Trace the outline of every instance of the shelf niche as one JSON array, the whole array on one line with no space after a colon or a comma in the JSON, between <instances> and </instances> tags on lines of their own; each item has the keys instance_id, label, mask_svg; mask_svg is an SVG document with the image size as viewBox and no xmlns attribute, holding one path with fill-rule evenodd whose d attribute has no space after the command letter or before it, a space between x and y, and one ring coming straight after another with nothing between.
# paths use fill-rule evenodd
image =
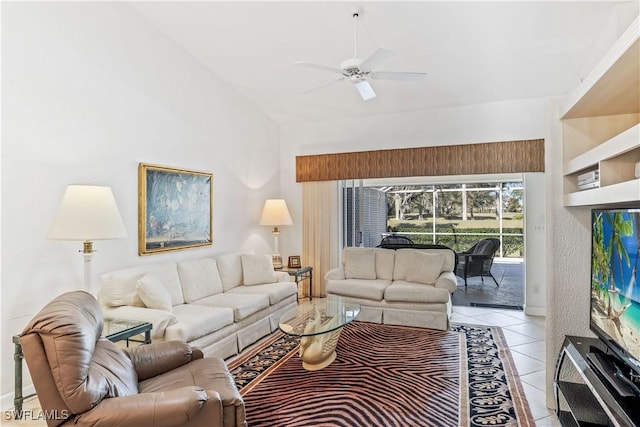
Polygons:
<instances>
[{"instance_id":1,"label":"shelf niche","mask_svg":"<svg viewBox=\"0 0 640 427\"><path fill-rule=\"evenodd\" d=\"M640 201L640 181L635 176L635 166L640 160L640 20L636 18L583 82L569 97L569 102L562 117L564 166L563 171L563 202L565 206L582 206L606 204L616 204ZM599 187L585 190L578 190L578 175L594 170L599 171Z\"/></svg>"}]
</instances>

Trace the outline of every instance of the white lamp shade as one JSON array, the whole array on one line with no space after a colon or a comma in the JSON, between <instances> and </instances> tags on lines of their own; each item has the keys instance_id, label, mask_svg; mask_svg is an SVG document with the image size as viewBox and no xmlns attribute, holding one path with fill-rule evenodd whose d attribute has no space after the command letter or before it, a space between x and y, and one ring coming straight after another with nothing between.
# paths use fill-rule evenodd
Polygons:
<instances>
[{"instance_id":1,"label":"white lamp shade","mask_svg":"<svg viewBox=\"0 0 640 427\"><path fill-rule=\"evenodd\" d=\"M273 226L289 225L293 224L292 219L288 210L285 200L281 199L268 199L265 203L259 223L260 225Z\"/></svg>"},{"instance_id":2,"label":"white lamp shade","mask_svg":"<svg viewBox=\"0 0 640 427\"><path fill-rule=\"evenodd\" d=\"M66 190L57 214L47 238L55 240L81 240L86 241L125 238L127 234L111 188L106 186L82 185L69 185Z\"/></svg>"}]
</instances>

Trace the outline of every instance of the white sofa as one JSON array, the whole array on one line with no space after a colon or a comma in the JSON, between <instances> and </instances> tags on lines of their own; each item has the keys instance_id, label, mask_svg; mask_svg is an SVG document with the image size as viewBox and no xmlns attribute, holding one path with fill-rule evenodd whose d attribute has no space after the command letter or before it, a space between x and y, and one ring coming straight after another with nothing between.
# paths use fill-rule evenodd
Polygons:
<instances>
[{"instance_id":1,"label":"white sofa","mask_svg":"<svg viewBox=\"0 0 640 427\"><path fill-rule=\"evenodd\" d=\"M359 303L362 308L357 320L388 324L424 327L442 330L448 330L452 305L450 296L457 288L457 279L453 272L455 267L455 253L448 249L405 249L359 248L348 247L343 250L342 265L329 271L325 276L327 295L338 295Z\"/></svg>"},{"instance_id":2,"label":"white sofa","mask_svg":"<svg viewBox=\"0 0 640 427\"><path fill-rule=\"evenodd\" d=\"M105 319L120 319L152 322L152 340L157 341L179 340L201 349L206 356L214 355L225 358L235 355L254 342L277 329L280 315L297 305L297 284L291 282L287 273L274 271L269 255L224 254L213 258L203 258L177 262L167 262L122 269L101 275L102 286L98 297Z\"/></svg>"}]
</instances>

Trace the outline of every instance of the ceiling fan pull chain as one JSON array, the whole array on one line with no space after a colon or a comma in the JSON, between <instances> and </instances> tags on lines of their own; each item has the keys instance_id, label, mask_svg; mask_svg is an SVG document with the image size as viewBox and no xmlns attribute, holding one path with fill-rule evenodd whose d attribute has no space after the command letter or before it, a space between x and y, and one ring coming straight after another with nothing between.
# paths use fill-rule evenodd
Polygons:
<instances>
[{"instance_id":1,"label":"ceiling fan pull chain","mask_svg":"<svg viewBox=\"0 0 640 427\"><path fill-rule=\"evenodd\" d=\"M357 53L357 23L359 14L358 12L354 12L353 14L354 22L354 58L358 58Z\"/></svg>"}]
</instances>

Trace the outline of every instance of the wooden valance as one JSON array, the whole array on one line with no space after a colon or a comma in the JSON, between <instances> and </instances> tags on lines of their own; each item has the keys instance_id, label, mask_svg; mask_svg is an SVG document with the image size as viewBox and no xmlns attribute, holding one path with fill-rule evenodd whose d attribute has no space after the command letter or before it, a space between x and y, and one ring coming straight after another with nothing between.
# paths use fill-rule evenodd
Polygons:
<instances>
[{"instance_id":1,"label":"wooden valance","mask_svg":"<svg viewBox=\"0 0 640 427\"><path fill-rule=\"evenodd\" d=\"M544 172L544 139L472 144L422 147L411 148L296 156L296 182L376 178L486 174L534 172Z\"/></svg>"}]
</instances>

